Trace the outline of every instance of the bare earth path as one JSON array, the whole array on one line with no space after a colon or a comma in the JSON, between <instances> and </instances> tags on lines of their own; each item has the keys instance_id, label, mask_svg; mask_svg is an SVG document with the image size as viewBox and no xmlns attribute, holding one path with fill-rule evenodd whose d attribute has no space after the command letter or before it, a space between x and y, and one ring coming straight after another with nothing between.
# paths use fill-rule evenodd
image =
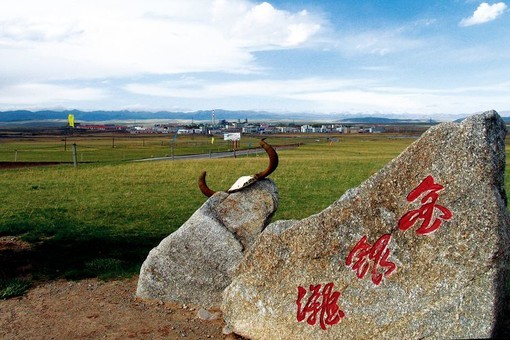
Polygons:
<instances>
[{"instance_id":1,"label":"bare earth path","mask_svg":"<svg viewBox=\"0 0 510 340\"><path fill-rule=\"evenodd\" d=\"M225 339L222 333L223 323L222 318L211 321L204 321L197 317L197 310L191 307L170 303L141 301L135 298L137 277L125 280L104 282L94 279L90 279L74 282L61 280L44 283L30 290L25 296L6 300L0 300L0 339L93 339L97 338L118 339L134 338L139 339Z\"/></svg>"}]
</instances>

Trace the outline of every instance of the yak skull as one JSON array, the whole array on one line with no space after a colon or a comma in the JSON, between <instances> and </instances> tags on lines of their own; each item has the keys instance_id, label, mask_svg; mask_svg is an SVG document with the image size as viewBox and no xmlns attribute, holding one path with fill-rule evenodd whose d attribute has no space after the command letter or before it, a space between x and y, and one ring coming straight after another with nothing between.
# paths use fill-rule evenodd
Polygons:
<instances>
[{"instance_id":1,"label":"yak skull","mask_svg":"<svg viewBox=\"0 0 510 340\"><path fill-rule=\"evenodd\" d=\"M278 156L276 152L272 146L267 143L262 139L259 144L265 150L269 157L269 164L267 168L263 171L256 174L252 176L243 176L238 179L227 192L232 193L243 189L253 184L258 181L263 179L270 175L278 166ZM203 171L198 181L199 187L202 193L207 197L211 197L215 192L208 187L205 180L206 176L206 171Z\"/></svg>"}]
</instances>

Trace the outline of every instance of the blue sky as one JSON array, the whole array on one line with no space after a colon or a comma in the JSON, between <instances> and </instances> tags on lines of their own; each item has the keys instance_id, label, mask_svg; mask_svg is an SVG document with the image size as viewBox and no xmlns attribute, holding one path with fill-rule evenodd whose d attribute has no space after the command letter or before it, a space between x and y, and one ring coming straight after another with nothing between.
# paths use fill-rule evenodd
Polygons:
<instances>
[{"instance_id":1,"label":"blue sky","mask_svg":"<svg viewBox=\"0 0 510 340\"><path fill-rule=\"evenodd\" d=\"M322 1L313 0L260 2L245 0L95 0L81 1L59 0L0 1L0 110L20 109L145 110L170 110L191 111L204 109L259 110L278 112L341 113L437 117L444 119L491 109L502 112L510 110L510 10L507 3L467 0L379 1L350 0Z\"/></svg>"}]
</instances>

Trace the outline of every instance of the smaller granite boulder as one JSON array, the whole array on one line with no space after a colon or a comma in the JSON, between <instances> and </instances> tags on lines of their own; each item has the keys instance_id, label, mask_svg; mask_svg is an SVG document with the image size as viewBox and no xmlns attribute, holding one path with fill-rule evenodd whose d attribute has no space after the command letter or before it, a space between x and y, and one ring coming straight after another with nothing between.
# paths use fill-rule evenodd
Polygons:
<instances>
[{"instance_id":1,"label":"smaller granite boulder","mask_svg":"<svg viewBox=\"0 0 510 340\"><path fill-rule=\"evenodd\" d=\"M268 180L257 182L257 190L253 191L251 186L241 191L234 192L229 195L219 204L212 207L212 209L219 222L225 226L236 238L240 242L244 249L248 249L256 240L258 236L268 224L274 212L276 211L278 202L276 187L272 181Z\"/></svg>"},{"instance_id":2,"label":"smaller granite boulder","mask_svg":"<svg viewBox=\"0 0 510 340\"><path fill-rule=\"evenodd\" d=\"M151 250L141 269L137 290L137 297L193 304L208 308L220 306L222 292L231 282L231 272L242 259L245 249L249 248L261 231L266 227L277 208L278 194L275 184L269 179L264 179L239 192L233 193L218 192L208 199L178 230L167 237L155 248Z\"/></svg>"}]
</instances>

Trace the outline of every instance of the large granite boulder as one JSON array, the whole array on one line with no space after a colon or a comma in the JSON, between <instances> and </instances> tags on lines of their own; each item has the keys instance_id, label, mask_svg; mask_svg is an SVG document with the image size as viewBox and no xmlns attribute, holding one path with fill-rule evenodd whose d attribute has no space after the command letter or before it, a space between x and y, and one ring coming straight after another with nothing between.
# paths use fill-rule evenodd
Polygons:
<instances>
[{"instance_id":1,"label":"large granite boulder","mask_svg":"<svg viewBox=\"0 0 510 340\"><path fill-rule=\"evenodd\" d=\"M231 282L231 271L241 260L245 251L267 225L277 208L278 194L275 184L269 179L264 179L241 191L230 194L223 192L218 192L208 199L178 230L162 240L158 246L151 250L141 269L136 293L138 297L172 301L201 306L205 308L220 307L223 289Z\"/></svg>"},{"instance_id":2,"label":"large granite boulder","mask_svg":"<svg viewBox=\"0 0 510 340\"><path fill-rule=\"evenodd\" d=\"M358 187L347 192L336 202L323 211L300 221L280 222L270 225L262 234L237 268L233 282L225 289L222 309L227 326L233 332L252 339L420 338L424 337L455 338L489 337L493 334L502 306L509 260L509 224L504 183L506 125L495 111L471 117L460 124L444 123L430 129L399 156Z\"/></svg>"}]
</instances>

